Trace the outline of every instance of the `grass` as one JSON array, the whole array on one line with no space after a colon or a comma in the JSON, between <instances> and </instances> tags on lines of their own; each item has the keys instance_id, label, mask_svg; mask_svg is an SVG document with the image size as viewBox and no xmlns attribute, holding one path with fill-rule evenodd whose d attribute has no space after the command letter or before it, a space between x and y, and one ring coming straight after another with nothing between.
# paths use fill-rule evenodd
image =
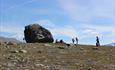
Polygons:
<instances>
[{"instance_id":1,"label":"grass","mask_svg":"<svg viewBox=\"0 0 115 70\"><path fill-rule=\"evenodd\" d=\"M0 69L3 70L27 70L25 69L32 70L114 70L115 68L115 47L110 47L100 46L99 49L92 49L96 46L88 45L83 45L73 46L67 47L66 45L62 44L58 44L46 43L52 46L44 46L44 43L34 43L36 44L28 43L30 44L25 44L11 45L7 45L10 47L6 47L6 45L0 45ZM19 50L21 49L25 50L28 52L26 53L12 53L9 51L15 50ZM13 65L8 65L8 63L11 64Z\"/></svg>"}]
</instances>

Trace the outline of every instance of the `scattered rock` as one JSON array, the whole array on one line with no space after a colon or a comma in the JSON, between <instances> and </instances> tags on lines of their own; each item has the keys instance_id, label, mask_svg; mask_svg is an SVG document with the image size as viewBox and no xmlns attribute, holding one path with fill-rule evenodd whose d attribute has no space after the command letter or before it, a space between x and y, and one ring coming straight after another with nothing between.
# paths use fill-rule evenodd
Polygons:
<instances>
[{"instance_id":1,"label":"scattered rock","mask_svg":"<svg viewBox=\"0 0 115 70\"><path fill-rule=\"evenodd\" d=\"M9 45L16 45L16 43L12 42L11 43L10 41L5 44Z\"/></svg>"},{"instance_id":2,"label":"scattered rock","mask_svg":"<svg viewBox=\"0 0 115 70\"><path fill-rule=\"evenodd\" d=\"M84 48L80 47L80 50L84 50Z\"/></svg>"},{"instance_id":3,"label":"scattered rock","mask_svg":"<svg viewBox=\"0 0 115 70\"><path fill-rule=\"evenodd\" d=\"M20 51L16 50L13 50L9 52L13 53L18 53Z\"/></svg>"},{"instance_id":4,"label":"scattered rock","mask_svg":"<svg viewBox=\"0 0 115 70\"><path fill-rule=\"evenodd\" d=\"M92 67L89 67L88 70L92 70Z\"/></svg>"},{"instance_id":5,"label":"scattered rock","mask_svg":"<svg viewBox=\"0 0 115 70\"><path fill-rule=\"evenodd\" d=\"M23 53L27 53L27 51L25 50L21 50L18 52Z\"/></svg>"},{"instance_id":6,"label":"scattered rock","mask_svg":"<svg viewBox=\"0 0 115 70\"><path fill-rule=\"evenodd\" d=\"M29 43L36 43L34 42L43 43L52 43L54 40L52 35L49 30L46 29L38 24L30 24L32 25L25 26L24 34L26 42Z\"/></svg>"},{"instance_id":7,"label":"scattered rock","mask_svg":"<svg viewBox=\"0 0 115 70\"><path fill-rule=\"evenodd\" d=\"M0 45L2 45L2 42L0 42Z\"/></svg>"},{"instance_id":8,"label":"scattered rock","mask_svg":"<svg viewBox=\"0 0 115 70\"><path fill-rule=\"evenodd\" d=\"M64 49L64 47L57 47L60 49Z\"/></svg>"},{"instance_id":9,"label":"scattered rock","mask_svg":"<svg viewBox=\"0 0 115 70\"><path fill-rule=\"evenodd\" d=\"M42 53L39 49L38 53Z\"/></svg>"},{"instance_id":10,"label":"scattered rock","mask_svg":"<svg viewBox=\"0 0 115 70\"><path fill-rule=\"evenodd\" d=\"M68 48L70 45L70 44L66 44Z\"/></svg>"},{"instance_id":11,"label":"scattered rock","mask_svg":"<svg viewBox=\"0 0 115 70\"><path fill-rule=\"evenodd\" d=\"M9 48L11 47L7 45L4 47Z\"/></svg>"},{"instance_id":12,"label":"scattered rock","mask_svg":"<svg viewBox=\"0 0 115 70\"><path fill-rule=\"evenodd\" d=\"M14 67L16 65L12 63L7 63L7 66L10 67Z\"/></svg>"},{"instance_id":13,"label":"scattered rock","mask_svg":"<svg viewBox=\"0 0 115 70\"><path fill-rule=\"evenodd\" d=\"M75 45L71 43L70 46L74 46Z\"/></svg>"},{"instance_id":14,"label":"scattered rock","mask_svg":"<svg viewBox=\"0 0 115 70\"><path fill-rule=\"evenodd\" d=\"M29 69L23 69L26 70L31 70Z\"/></svg>"},{"instance_id":15,"label":"scattered rock","mask_svg":"<svg viewBox=\"0 0 115 70\"><path fill-rule=\"evenodd\" d=\"M44 46L48 47L52 47L51 46L50 44L44 44Z\"/></svg>"},{"instance_id":16,"label":"scattered rock","mask_svg":"<svg viewBox=\"0 0 115 70\"><path fill-rule=\"evenodd\" d=\"M46 65L40 64L36 64L34 65L38 67L39 66L41 66L42 67Z\"/></svg>"},{"instance_id":17,"label":"scattered rock","mask_svg":"<svg viewBox=\"0 0 115 70\"><path fill-rule=\"evenodd\" d=\"M98 47L94 47L91 49L95 50L98 50Z\"/></svg>"}]
</instances>

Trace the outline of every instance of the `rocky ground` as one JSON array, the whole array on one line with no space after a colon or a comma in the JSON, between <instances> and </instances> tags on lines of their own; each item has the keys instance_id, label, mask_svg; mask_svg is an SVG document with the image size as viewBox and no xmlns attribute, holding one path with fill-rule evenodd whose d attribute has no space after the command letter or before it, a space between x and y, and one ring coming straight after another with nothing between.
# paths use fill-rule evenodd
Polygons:
<instances>
[{"instance_id":1,"label":"rocky ground","mask_svg":"<svg viewBox=\"0 0 115 70\"><path fill-rule=\"evenodd\" d=\"M115 47L105 47L101 46L99 49L93 48L96 46L87 45L89 46L84 45L72 46L72 45L68 47L67 46L63 44L59 44L43 43L37 43L33 44L29 43L31 44L13 44L15 45L9 44L1 44L0 47L0 70L115 70Z\"/></svg>"}]
</instances>

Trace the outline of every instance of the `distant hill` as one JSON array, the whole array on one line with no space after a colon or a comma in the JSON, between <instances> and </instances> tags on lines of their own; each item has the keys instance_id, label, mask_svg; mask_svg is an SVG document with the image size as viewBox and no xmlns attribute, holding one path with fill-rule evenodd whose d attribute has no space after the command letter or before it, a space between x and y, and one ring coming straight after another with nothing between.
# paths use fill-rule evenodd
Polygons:
<instances>
[{"instance_id":1,"label":"distant hill","mask_svg":"<svg viewBox=\"0 0 115 70\"><path fill-rule=\"evenodd\" d=\"M20 41L14 38L9 38L0 36L0 42L10 42L8 41L19 43Z\"/></svg>"},{"instance_id":2,"label":"distant hill","mask_svg":"<svg viewBox=\"0 0 115 70\"><path fill-rule=\"evenodd\" d=\"M107 44L104 46L115 46L115 43L109 43L111 44Z\"/></svg>"}]
</instances>

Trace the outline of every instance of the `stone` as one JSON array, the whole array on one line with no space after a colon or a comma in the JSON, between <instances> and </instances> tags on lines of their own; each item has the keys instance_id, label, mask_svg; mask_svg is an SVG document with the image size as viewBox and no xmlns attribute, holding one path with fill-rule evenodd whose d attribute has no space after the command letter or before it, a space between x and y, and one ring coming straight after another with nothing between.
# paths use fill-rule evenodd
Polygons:
<instances>
[{"instance_id":1,"label":"stone","mask_svg":"<svg viewBox=\"0 0 115 70\"><path fill-rule=\"evenodd\" d=\"M13 53L18 53L20 51L16 50L13 50L9 52Z\"/></svg>"},{"instance_id":2,"label":"stone","mask_svg":"<svg viewBox=\"0 0 115 70\"><path fill-rule=\"evenodd\" d=\"M94 47L91 49L95 50L98 50L98 47Z\"/></svg>"},{"instance_id":3,"label":"stone","mask_svg":"<svg viewBox=\"0 0 115 70\"><path fill-rule=\"evenodd\" d=\"M43 52L39 50L38 53L42 53Z\"/></svg>"},{"instance_id":4,"label":"stone","mask_svg":"<svg viewBox=\"0 0 115 70\"><path fill-rule=\"evenodd\" d=\"M80 50L84 50L84 48L80 47Z\"/></svg>"},{"instance_id":5,"label":"stone","mask_svg":"<svg viewBox=\"0 0 115 70\"><path fill-rule=\"evenodd\" d=\"M0 42L0 45L2 45L2 42Z\"/></svg>"},{"instance_id":6,"label":"stone","mask_svg":"<svg viewBox=\"0 0 115 70\"><path fill-rule=\"evenodd\" d=\"M92 70L92 67L89 67L88 70Z\"/></svg>"},{"instance_id":7,"label":"stone","mask_svg":"<svg viewBox=\"0 0 115 70\"><path fill-rule=\"evenodd\" d=\"M27 53L27 51L25 50L21 50L18 52L23 53Z\"/></svg>"},{"instance_id":8,"label":"stone","mask_svg":"<svg viewBox=\"0 0 115 70\"><path fill-rule=\"evenodd\" d=\"M10 67L14 67L15 65L11 63L7 63L7 66Z\"/></svg>"},{"instance_id":9,"label":"stone","mask_svg":"<svg viewBox=\"0 0 115 70\"><path fill-rule=\"evenodd\" d=\"M16 43L12 42L11 43L10 41L5 44L9 45L16 45Z\"/></svg>"},{"instance_id":10,"label":"stone","mask_svg":"<svg viewBox=\"0 0 115 70\"><path fill-rule=\"evenodd\" d=\"M35 66L41 66L42 67L46 65L41 64L35 64Z\"/></svg>"},{"instance_id":11,"label":"stone","mask_svg":"<svg viewBox=\"0 0 115 70\"><path fill-rule=\"evenodd\" d=\"M51 32L38 24L33 24L25 26L24 34L26 42L29 43L37 43L35 42L40 43L52 43L54 40L52 35Z\"/></svg>"},{"instance_id":12,"label":"stone","mask_svg":"<svg viewBox=\"0 0 115 70\"><path fill-rule=\"evenodd\" d=\"M60 49L66 49L63 47L57 47Z\"/></svg>"},{"instance_id":13,"label":"stone","mask_svg":"<svg viewBox=\"0 0 115 70\"><path fill-rule=\"evenodd\" d=\"M51 46L50 44L44 44L44 46L48 47L52 47Z\"/></svg>"},{"instance_id":14,"label":"stone","mask_svg":"<svg viewBox=\"0 0 115 70\"><path fill-rule=\"evenodd\" d=\"M75 45L71 43L70 46L74 46Z\"/></svg>"}]
</instances>

